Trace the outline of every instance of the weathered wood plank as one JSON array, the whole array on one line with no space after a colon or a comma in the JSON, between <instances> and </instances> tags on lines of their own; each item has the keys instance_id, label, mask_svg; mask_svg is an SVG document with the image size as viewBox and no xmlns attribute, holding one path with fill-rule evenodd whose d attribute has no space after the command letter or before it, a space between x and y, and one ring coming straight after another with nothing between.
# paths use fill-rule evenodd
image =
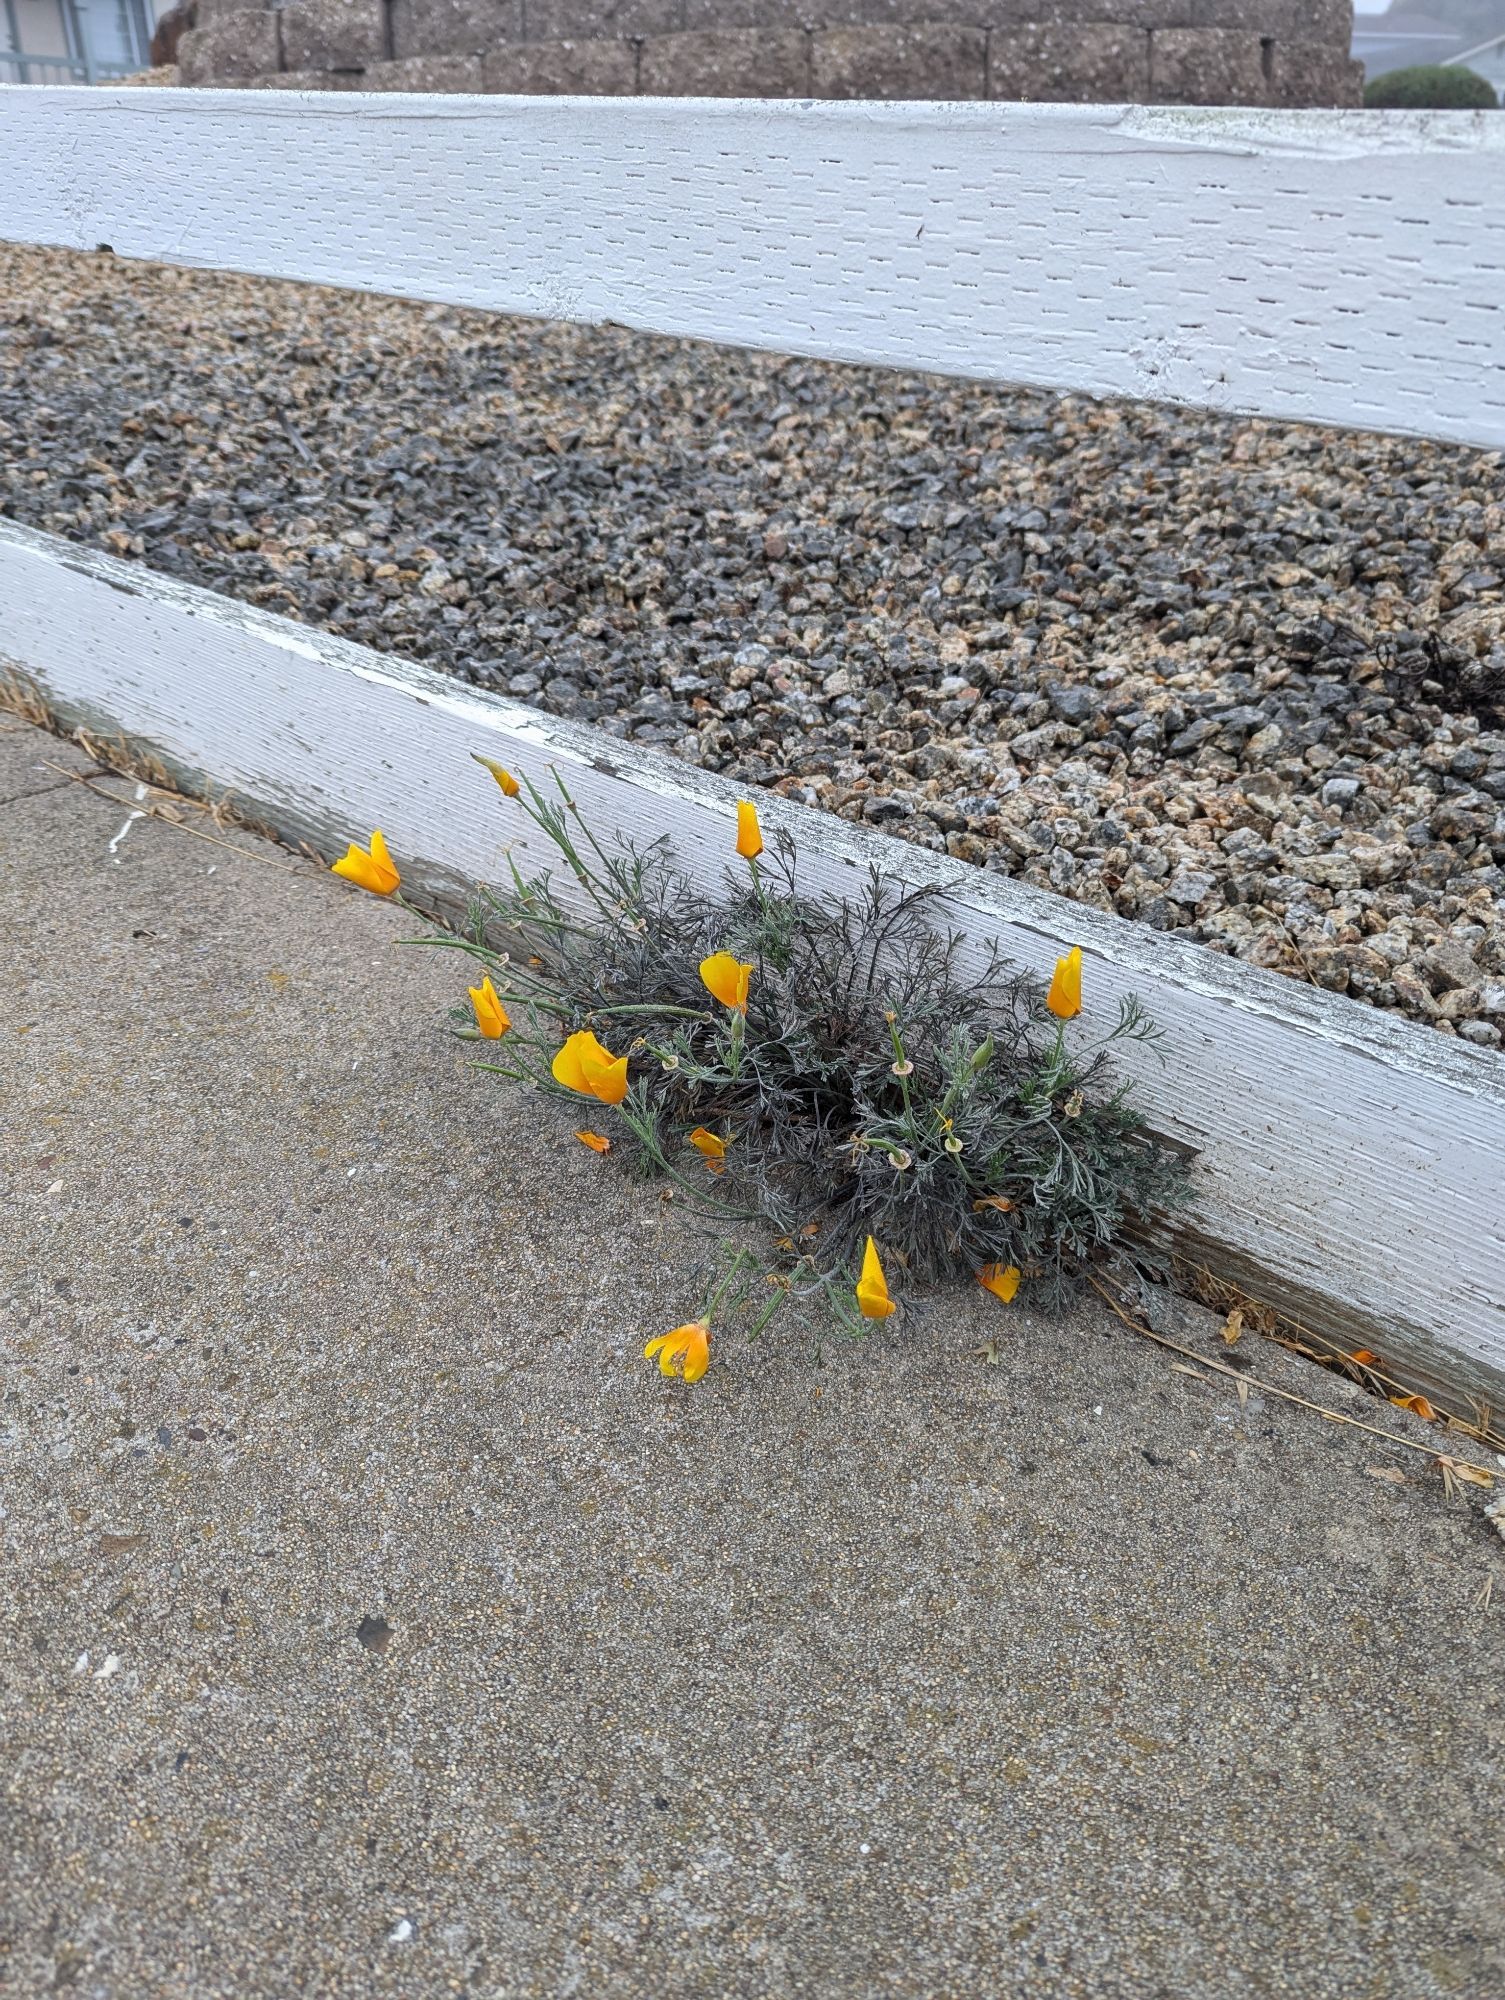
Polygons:
<instances>
[{"instance_id":1,"label":"weathered wood plank","mask_svg":"<svg viewBox=\"0 0 1505 2000\"><path fill-rule=\"evenodd\" d=\"M1198 1154L1199 1202L1189 1230L1216 1265L1274 1303L1411 1361L1433 1385L1497 1395L1505 1381L1505 1058L1080 906L771 797L761 805L767 821L794 833L811 887L846 888L872 860L910 881L942 884L947 915L979 956L995 936L1011 960L1045 972L1066 942L1081 942L1087 959L1085 1033L1113 1019L1120 995L1138 991L1167 1030L1166 1065L1131 1051L1143 1102L1160 1131ZM61 716L139 740L190 777L232 790L281 830L329 852L380 824L410 881L435 891L500 875L509 845L541 863L528 828L471 760L474 749L535 772L559 765L596 827L670 837L689 872L715 882L730 856L735 788L656 753L552 718L433 673L37 533L0 521L0 652L32 677Z\"/></svg>"},{"instance_id":2,"label":"weathered wood plank","mask_svg":"<svg viewBox=\"0 0 1505 2000\"><path fill-rule=\"evenodd\" d=\"M73 246L567 320L606 322L751 347L1497 445L1505 444L1505 121L1480 113L1261 112L1050 105L872 104L467 98L0 87L0 228L11 240ZM163 171L165 162L212 163L212 171Z\"/></svg>"}]
</instances>

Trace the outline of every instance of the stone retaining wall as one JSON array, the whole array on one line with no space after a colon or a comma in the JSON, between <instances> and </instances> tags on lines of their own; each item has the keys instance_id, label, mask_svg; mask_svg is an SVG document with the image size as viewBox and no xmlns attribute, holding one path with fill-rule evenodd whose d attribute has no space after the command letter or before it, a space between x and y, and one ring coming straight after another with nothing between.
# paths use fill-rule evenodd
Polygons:
<instances>
[{"instance_id":1,"label":"stone retaining wall","mask_svg":"<svg viewBox=\"0 0 1505 2000\"><path fill-rule=\"evenodd\" d=\"M551 94L1011 100L1277 106L1357 105L1362 68L1349 58L1352 0L290 0L278 9L229 0L197 0L196 24L178 43L180 81L190 85Z\"/></svg>"}]
</instances>

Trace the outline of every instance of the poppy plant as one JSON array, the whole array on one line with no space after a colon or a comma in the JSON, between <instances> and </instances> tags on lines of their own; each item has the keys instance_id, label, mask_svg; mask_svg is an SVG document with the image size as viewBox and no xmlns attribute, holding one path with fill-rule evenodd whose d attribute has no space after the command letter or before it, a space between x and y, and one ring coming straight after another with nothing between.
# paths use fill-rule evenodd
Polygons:
<instances>
[{"instance_id":1,"label":"poppy plant","mask_svg":"<svg viewBox=\"0 0 1505 2000\"><path fill-rule=\"evenodd\" d=\"M520 788L518 781L508 769L495 760L473 752L472 757L489 772L505 796L510 799L519 796Z\"/></svg>"},{"instance_id":2,"label":"poppy plant","mask_svg":"<svg viewBox=\"0 0 1505 2000\"><path fill-rule=\"evenodd\" d=\"M743 801L737 806L738 824L736 850L739 856L749 861L755 860L764 847L758 815L755 807L751 802Z\"/></svg>"},{"instance_id":3,"label":"poppy plant","mask_svg":"<svg viewBox=\"0 0 1505 2000\"><path fill-rule=\"evenodd\" d=\"M346 855L332 864L332 872L376 895L388 896L400 885L400 875L390 856L382 832L378 829L371 834L369 852L354 843L350 843Z\"/></svg>"},{"instance_id":4,"label":"poppy plant","mask_svg":"<svg viewBox=\"0 0 1505 2000\"><path fill-rule=\"evenodd\" d=\"M648 1342L643 1350L646 1359L658 1359L661 1374L667 1377L678 1376L688 1383L698 1380L706 1373L709 1363L709 1322L702 1320L683 1325Z\"/></svg>"},{"instance_id":5,"label":"poppy plant","mask_svg":"<svg viewBox=\"0 0 1505 2000\"><path fill-rule=\"evenodd\" d=\"M468 989L479 1034L485 1039L498 1039L511 1028L511 1021L489 975L484 978L481 987Z\"/></svg>"},{"instance_id":6,"label":"poppy plant","mask_svg":"<svg viewBox=\"0 0 1505 2000\"><path fill-rule=\"evenodd\" d=\"M698 1151L705 1159L712 1172L719 1173L723 1171L728 1141L703 1127L698 1127L687 1135L687 1143Z\"/></svg>"},{"instance_id":7,"label":"poppy plant","mask_svg":"<svg viewBox=\"0 0 1505 2000\"><path fill-rule=\"evenodd\" d=\"M551 1071L554 1079L566 1088L610 1105L621 1105L627 1090L627 1057L614 1058L589 1030L572 1033L552 1060Z\"/></svg>"},{"instance_id":8,"label":"poppy plant","mask_svg":"<svg viewBox=\"0 0 1505 2000\"><path fill-rule=\"evenodd\" d=\"M889 1294L877 1247L873 1237L869 1235L866 1240L862 1271L855 1290L856 1301L863 1318L876 1319L885 1318L898 1309Z\"/></svg>"},{"instance_id":9,"label":"poppy plant","mask_svg":"<svg viewBox=\"0 0 1505 2000\"><path fill-rule=\"evenodd\" d=\"M746 1014L752 965L738 961L732 953L721 951L700 962L699 971L702 982L715 999L734 1012Z\"/></svg>"},{"instance_id":10,"label":"poppy plant","mask_svg":"<svg viewBox=\"0 0 1505 2000\"><path fill-rule=\"evenodd\" d=\"M1069 952L1057 961L1048 992L1046 1003L1050 1012L1063 1022L1073 1018L1081 1012L1081 972L1082 956L1080 947L1072 947Z\"/></svg>"}]
</instances>

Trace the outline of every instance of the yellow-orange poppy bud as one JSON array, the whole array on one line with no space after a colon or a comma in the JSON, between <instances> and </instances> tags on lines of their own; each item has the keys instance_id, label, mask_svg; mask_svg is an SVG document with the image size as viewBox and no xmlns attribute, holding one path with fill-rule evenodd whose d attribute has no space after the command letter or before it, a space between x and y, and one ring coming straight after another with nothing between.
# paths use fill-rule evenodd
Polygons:
<instances>
[{"instance_id":1,"label":"yellow-orange poppy bud","mask_svg":"<svg viewBox=\"0 0 1505 2000\"><path fill-rule=\"evenodd\" d=\"M1021 1277L1020 1268L1011 1265L1006 1266L996 1263L988 1263L977 1271L977 1281L983 1288L1005 1303L1011 1302L1017 1292Z\"/></svg>"},{"instance_id":2,"label":"yellow-orange poppy bud","mask_svg":"<svg viewBox=\"0 0 1505 2000\"><path fill-rule=\"evenodd\" d=\"M873 1238L870 1234L866 1241L862 1270L855 1291L857 1305L863 1317L871 1319L885 1318L895 1311L896 1307L889 1294L877 1247Z\"/></svg>"},{"instance_id":3,"label":"yellow-orange poppy bud","mask_svg":"<svg viewBox=\"0 0 1505 2000\"><path fill-rule=\"evenodd\" d=\"M369 852L354 843L349 845L346 855L332 865L333 872L376 895L388 896L400 885L400 875L392 861L381 831L376 829L371 835Z\"/></svg>"},{"instance_id":4,"label":"yellow-orange poppy bud","mask_svg":"<svg viewBox=\"0 0 1505 2000\"><path fill-rule=\"evenodd\" d=\"M738 826L736 850L740 857L752 861L763 851L763 841L757 812L753 803L744 800L737 806Z\"/></svg>"},{"instance_id":5,"label":"yellow-orange poppy bud","mask_svg":"<svg viewBox=\"0 0 1505 2000\"><path fill-rule=\"evenodd\" d=\"M614 1058L589 1030L572 1033L554 1058L550 1068L555 1080L569 1089L611 1105L619 1105L626 1096L628 1057Z\"/></svg>"},{"instance_id":6,"label":"yellow-orange poppy bud","mask_svg":"<svg viewBox=\"0 0 1505 2000\"><path fill-rule=\"evenodd\" d=\"M699 970L702 981L714 998L733 1011L746 1013L752 965L738 960L730 953L721 951L700 962Z\"/></svg>"},{"instance_id":7,"label":"yellow-orange poppy bud","mask_svg":"<svg viewBox=\"0 0 1505 2000\"><path fill-rule=\"evenodd\" d=\"M498 762L477 753L472 753L473 759L487 769L505 796L512 798L518 796L520 789L518 782L511 772Z\"/></svg>"},{"instance_id":8,"label":"yellow-orange poppy bud","mask_svg":"<svg viewBox=\"0 0 1505 2000\"><path fill-rule=\"evenodd\" d=\"M586 1147L599 1154L604 1154L610 1150L611 1142L608 1137L588 1130L576 1130L574 1136Z\"/></svg>"},{"instance_id":9,"label":"yellow-orange poppy bud","mask_svg":"<svg viewBox=\"0 0 1505 2000\"><path fill-rule=\"evenodd\" d=\"M667 1377L678 1376L688 1383L696 1381L705 1374L709 1363L709 1324L704 1321L696 1321L682 1326L647 1343L644 1349L645 1358L658 1358L661 1373Z\"/></svg>"},{"instance_id":10,"label":"yellow-orange poppy bud","mask_svg":"<svg viewBox=\"0 0 1505 2000\"><path fill-rule=\"evenodd\" d=\"M511 1028L510 1018L488 975L484 978L481 987L468 989L478 1031L483 1038L498 1039Z\"/></svg>"},{"instance_id":11,"label":"yellow-orange poppy bud","mask_svg":"<svg viewBox=\"0 0 1505 2000\"><path fill-rule=\"evenodd\" d=\"M1057 961L1047 996L1047 1006L1050 1012L1063 1021L1073 1018L1081 1011L1081 964L1082 956L1080 947L1072 947L1068 953Z\"/></svg>"}]
</instances>

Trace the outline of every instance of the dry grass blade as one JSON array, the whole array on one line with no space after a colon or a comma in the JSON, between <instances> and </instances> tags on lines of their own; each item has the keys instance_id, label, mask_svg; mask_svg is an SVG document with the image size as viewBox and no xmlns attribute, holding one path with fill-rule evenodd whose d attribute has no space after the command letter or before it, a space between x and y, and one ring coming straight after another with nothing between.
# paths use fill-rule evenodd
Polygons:
<instances>
[{"instance_id":1,"label":"dry grass blade","mask_svg":"<svg viewBox=\"0 0 1505 2000\"><path fill-rule=\"evenodd\" d=\"M1264 1393L1309 1410L1329 1421L1351 1427L1382 1438L1388 1443L1440 1459L1434 1446L1418 1443L1319 1404L1288 1390L1243 1373L1153 1331L1132 1316L1117 1297L1095 1276L1088 1281L1126 1326L1142 1337L1207 1369L1227 1376L1236 1383L1245 1382ZM1488 1468L1476 1466L1467 1461L1447 1460L1446 1464L1454 1469L1465 1464L1478 1483L1492 1484L1497 1475Z\"/></svg>"},{"instance_id":2,"label":"dry grass blade","mask_svg":"<svg viewBox=\"0 0 1505 2000\"><path fill-rule=\"evenodd\" d=\"M1337 1370L1384 1400L1416 1393L1412 1385L1391 1374L1377 1355L1364 1348L1354 1351L1257 1301L1231 1281L1217 1277L1206 1265L1175 1258L1171 1269L1176 1290L1225 1316L1225 1339L1230 1346L1226 1330L1237 1313L1240 1331L1252 1331L1325 1368ZM1469 1397L1470 1418L1444 1408L1434 1411L1435 1418L1449 1431L1494 1449L1505 1451L1505 1433L1495 1424L1491 1408L1476 1396Z\"/></svg>"},{"instance_id":3,"label":"dry grass blade","mask_svg":"<svg viewBox=\"0 0 1505 2000\"><path fill-rule=\"evenodd\" d=\"M299 864L266 855L193 825L185 817L183 808L208 814L217 825L237 825L262 837L261 830L238 820L231 813L221 817L219 811L208 802L195 800L154 781L126 772L119 775L133 778L157 796L148 798L143 809L146 816L228 851L240 858L284 872L292 872ZM72 771L44 760L43 767L91 792L95 796L116 803L123 803L116 794L103 788L93 774Z\"/></svg>"}]
</instances>

